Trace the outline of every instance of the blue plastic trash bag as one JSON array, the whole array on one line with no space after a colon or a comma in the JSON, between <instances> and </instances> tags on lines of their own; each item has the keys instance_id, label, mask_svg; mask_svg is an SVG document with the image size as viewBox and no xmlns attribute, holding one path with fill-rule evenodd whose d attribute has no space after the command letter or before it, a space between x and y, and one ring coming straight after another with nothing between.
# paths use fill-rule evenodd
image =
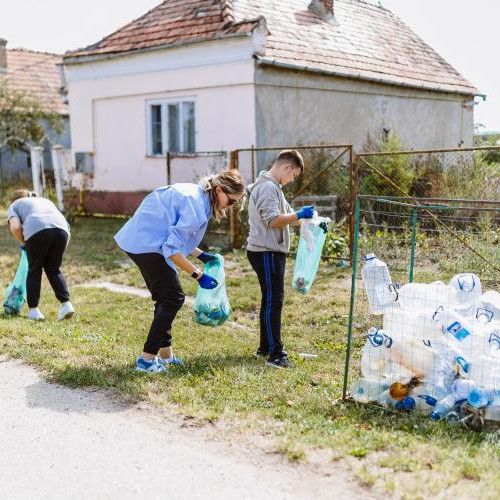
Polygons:
<instances>
[{"instance_id":1,"label":"blue plastic trash bag","mask_svg":"<svg viewBox=\"0 0 500 500\"><path fill-rule=\"evenodd\" d=\"M331 220L328 218L318 217L316 212L313 219L304 220L301 225L301 231L294 269L292 287L301 293L306 294L309 290L315 278L318 269L327 232L327 225Z\"/></svg>"},{"instance_id":2,"label":"blue plastic trash bag","mask_svg":"<svg viewBox=\"0 0 500 500\"><path fill-rule=\"evenodd\" d=\"M5 300L3 304L5 314L7 315L16 316L20 314L22 308L26 301L27 296L26 289L26 285L28 270L28 262L27 255L25 250L21 250L21 258L13 281L6 290Z\"/></svg>"},{"instance_id":3,"label":"blue plastic trash bag","mask_svg":"<svg viewBox=\"0 0 500 500\"><path fill-rule=\"evenodd\" d=\"M210 261L204 265L204 272L217 280L218 286L212 290L199 287L195 298L194 311L196 323L207 326L220 326L229 318L231 311L226 289L225 282L224 259L220 254L215 254L218 260Z\"/></svg>"}]
</instances>

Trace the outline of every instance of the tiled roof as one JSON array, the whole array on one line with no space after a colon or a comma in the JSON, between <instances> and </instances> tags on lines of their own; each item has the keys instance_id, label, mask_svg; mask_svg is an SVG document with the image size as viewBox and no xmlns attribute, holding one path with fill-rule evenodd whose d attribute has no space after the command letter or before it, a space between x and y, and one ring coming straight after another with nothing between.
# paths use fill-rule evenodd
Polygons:
<instances>
[{"instance_id":1,"label":"tiled roof","mask_svg":"<svg viewBox=\"0 0 500 500\"><path fill-rule=\"evenodd\" d=\"M244 20L240 23L234 22L231 0L167 0L141 17L131 22L95 44L85 48L67 52L64 57L81 57L89 55L114 54L133 51L155 47L182 44L191 42L240 34L251 33L258 23L257 19Z\"/></svg>"},{"instance_id":2,"label":"tiled roof","mask_svg":"<svg viewBox=\"0 0 500 500\"><path fill-rule=\"evenodd\" d=\"M335 24L326 23L308 9L309 0L167 0L156 8L97 43L85 49L65 54L70 57L75 57L126 52L147 48L198 41L235 34L250 33L257 25L257 19L264 16L269 32L263 51L255 56L264 64L273 64L395 84L441 91L469 94L477 94L478 90L441 57L398 18L385 8L360 0L334 0Z\"/></svg>"},{"instance_id":3,"label":"tiled roof","mask_svg":"<svg viewBox=\"0 0 500 500\"><path fill-rule=\"evenodd\" d=\"M62 56L54 54L37 52L21 49L7 49L7 75L0 74L0 78L5 77L15 89L27 92L33 94L41 101L42 105L46 111L58 113L64 115L69 115L68 105L63 103L60 91L61 83L59 69L57 65L62 63Z\"/></svg>"}]
</instances>

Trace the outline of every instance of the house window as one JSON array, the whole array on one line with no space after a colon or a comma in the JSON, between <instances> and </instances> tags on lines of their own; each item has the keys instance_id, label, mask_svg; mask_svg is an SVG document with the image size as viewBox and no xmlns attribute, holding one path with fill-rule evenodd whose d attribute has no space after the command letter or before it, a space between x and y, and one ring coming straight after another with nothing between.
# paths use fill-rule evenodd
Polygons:
<instances>
[{"instance_id":1,"label":"house window","mask_svg":"<svg viewBox=\"0 0 500 500\"><path fill-rule=\"evenodd\" d=\"M148 131L148 154L153 156L164 155L168 152L189 153L193 153L196 151L195 140L195 103L192 101L166 101L148 101L147 107Z\"/></svg>"}]
</instances>

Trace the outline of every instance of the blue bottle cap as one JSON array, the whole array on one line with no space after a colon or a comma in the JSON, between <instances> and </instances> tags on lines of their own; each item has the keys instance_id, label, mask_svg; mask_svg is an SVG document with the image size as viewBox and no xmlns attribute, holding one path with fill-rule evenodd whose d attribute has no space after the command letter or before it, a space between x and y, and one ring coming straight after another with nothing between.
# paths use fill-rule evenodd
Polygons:
<instances>
[{"instance_id":1,"label":"blue bottle cap","mask_svg":"<svg viewBox=\"0 0 500 500\"><path fill-rule=\"evenodd\" d=\"M435 411L433 411L430 415L431 420L432 420L436 421L440 419L440 414Z\"/></svg>"},{"instance_id":2,"label":"blue bottle cap","mask_svg":"<svg viewBox=\"0 0 500 500\"><path fill-rule=\"evenodd\" d=\"M410 411L414 409L415 407L415 402L414 398L408 396L404 398L402 402L405 410L408 411Z\"/></svg>"}]
</instances>

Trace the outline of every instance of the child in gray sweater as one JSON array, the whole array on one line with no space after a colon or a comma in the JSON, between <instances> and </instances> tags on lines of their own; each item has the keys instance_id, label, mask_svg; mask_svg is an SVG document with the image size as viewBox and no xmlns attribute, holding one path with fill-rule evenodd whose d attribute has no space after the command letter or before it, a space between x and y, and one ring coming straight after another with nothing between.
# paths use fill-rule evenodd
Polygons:
<instances>
[{"instance_id":1,"label":"child in gray sweater","mask_svg":"<svg viewBox=\"0 0 500 500\"><path fill-rule=\"evenodd\" d=\"M284 349L281 338L281 315L284 298L284 280L286 256L290 249L290 238L289 225L303 218L313 218L314 206L305 206L295 213L286 200L282 188L304 172L304 160L297 150L283 150L279 154L270 171L262 171L254 184L248 185L249 197L248 209L250 229L247 241L247 257L259 280L261 291L260 326L260 344L255 355L267 357L267 365L278 368L292 367Z\"/></svg>"}]
</instances>

